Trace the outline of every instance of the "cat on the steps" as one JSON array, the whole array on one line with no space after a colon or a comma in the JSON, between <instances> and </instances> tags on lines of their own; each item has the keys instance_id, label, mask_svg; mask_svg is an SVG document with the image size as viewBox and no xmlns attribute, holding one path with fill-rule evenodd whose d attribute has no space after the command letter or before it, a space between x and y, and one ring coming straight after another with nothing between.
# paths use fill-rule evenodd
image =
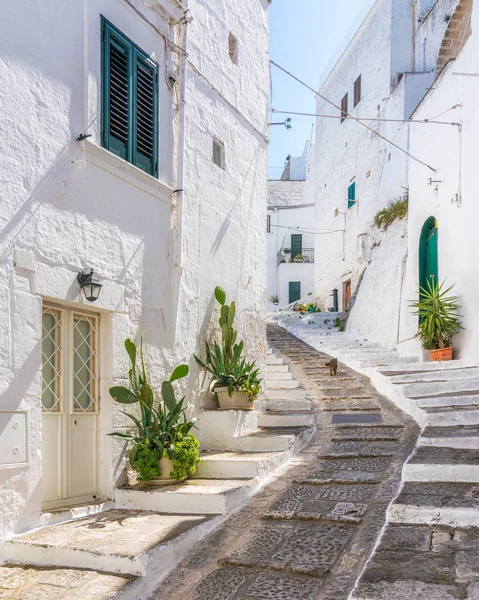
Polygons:
<instances>
[{"instance_id":1,"label":"cat on the steps","mask_svg":"<svg viewBox=\"0 0 479 600\"><path fill-rule=\"evenodd\" d=\"M335 357L328 362L327 361L326 366L329 366L330 370L330 374L331 376L335 376L337 375L338 365L338 361Z\"/></svg>"}]
</instances>

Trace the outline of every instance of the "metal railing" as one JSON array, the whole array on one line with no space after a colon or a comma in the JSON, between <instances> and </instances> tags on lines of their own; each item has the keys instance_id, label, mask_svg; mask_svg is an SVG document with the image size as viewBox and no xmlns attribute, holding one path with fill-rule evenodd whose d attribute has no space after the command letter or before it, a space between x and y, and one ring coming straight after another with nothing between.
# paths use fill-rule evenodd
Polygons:
<instances>
[{"instance_id":1,"label":"metal railing","mask_svg":"<svg viewBox=\"0 0 479 600\"><path fill-rule=\"evenodd\" d=\"M301 253L295 256L291 256L291 249L285 248L281 248L277 255L278 263L277 261L278 266L285 263L314 263L314 249L304 248Z\"/></svg>"}]
</instances>

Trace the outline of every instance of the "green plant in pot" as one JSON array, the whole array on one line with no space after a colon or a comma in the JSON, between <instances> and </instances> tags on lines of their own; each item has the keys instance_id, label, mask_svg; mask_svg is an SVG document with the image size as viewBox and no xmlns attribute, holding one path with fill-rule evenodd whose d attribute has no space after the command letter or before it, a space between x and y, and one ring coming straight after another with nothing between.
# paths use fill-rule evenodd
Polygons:
<instances>
[{"instance_id":1,"label":"green plant in pot","mask_svg":"<svg viewBox=\"0 0 479 600\"><path fill-rule=\"evenodd\" d=\"M261 380L255 362L248 363L242 355L244 347L244 341L237 342L237 332L233 327L235 315L235 302L226 303L226 293L219 285L215 290L215 297L220 306L220 313L219 324L221 331L221 344L215 343L212 347L206 342L206 358L203 362L198 356L194 355L195 359L200 367L209 373L212 377L209 390L217 393L220 408L227 409L252 409L254 401L261 391Z\"/></svg>"},{"instance_id":2,"label":"green plant in pot","mask_svg":"<svg viewBox=\"0 0 479 600\"><path fill-rule=\"evenodd\" d=\"M141 344L140 349L140 368L137 364L137 346L128 338L124 344L132 364L129 373L129 387L117 386L110 388L110 394L117 403L124 405L138 405L137 415L122 411L133 423L135 431L126 433L116 432L109 435L128 441L132 445L129 455L130 464L137 476L138 482L151 482L164 485L180 481L193 474L199 462L199 442L191 432L195 425L197 418L187 419L184 405L185 397L178 401L174 392L173 382L187 376L189 371L188 365L181 365L176 368L168 380L162 383L161 396L156 399L146 371Z\"/></svg>"},{"instance_id":3,"label":"green plant in pot","mask_svg":"<svg viewBox=\"0 0 479 600\"><path fill-rule=\"evenodd\" d=\"M460 323L459 309L461 304L460 297L448 295L454 285L445 289L445 281L441 285L433 279L427 281L427 288L421 287L419 293L419 300L411 303L411 307L416 309L414 313L419 319L419 326L417 336L421 341L424 349L429 350L431 359L436 361L443 360L451 360L453 351L452 338L463 328Z\"/></svg>"}]
</instances>

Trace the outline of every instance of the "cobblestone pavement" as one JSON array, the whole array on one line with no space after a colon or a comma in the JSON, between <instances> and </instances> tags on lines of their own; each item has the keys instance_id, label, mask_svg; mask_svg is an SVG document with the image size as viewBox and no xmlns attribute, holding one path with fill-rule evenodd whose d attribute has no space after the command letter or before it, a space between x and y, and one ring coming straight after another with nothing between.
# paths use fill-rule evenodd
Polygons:
<instances>
[{"instance_id":1,"label":"cobblestone pavement","mask_svg":"<svg viewBox=\"0 0 479 600\"><path fill-rule=\"evenodd\" d=\"M332 378L325 364L329 357L313 349L278 326L267 327L270 346L290 363L292 371L314 403L317 432L315 439L293 462L264 487L243 510L233 516L207 538L193 548L178 567L150 598L157 600L345 600L351 591L383 528L388 505L399 489L402 466L413 449L419 431L415 423L376 392L367 379L341 364L337 376Z\"/></svg>"}]
</instances>

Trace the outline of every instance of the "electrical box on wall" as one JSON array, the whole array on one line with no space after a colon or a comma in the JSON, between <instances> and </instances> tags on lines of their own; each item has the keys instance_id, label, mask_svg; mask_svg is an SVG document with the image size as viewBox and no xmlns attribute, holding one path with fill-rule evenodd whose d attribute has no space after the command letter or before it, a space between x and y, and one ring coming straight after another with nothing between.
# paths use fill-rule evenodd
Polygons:
<instances>
[{"instance_id":1,"label":"electrical box on wall","mask_svg":"<svg viewBox=\"0 0 479 600\"><path fill-rule=\"evenodd\" d=\"M27 417L25 411L9 412L0 411L0 467L5 466L22 464L27 462Z\"/></svg>"}]
</instances>

